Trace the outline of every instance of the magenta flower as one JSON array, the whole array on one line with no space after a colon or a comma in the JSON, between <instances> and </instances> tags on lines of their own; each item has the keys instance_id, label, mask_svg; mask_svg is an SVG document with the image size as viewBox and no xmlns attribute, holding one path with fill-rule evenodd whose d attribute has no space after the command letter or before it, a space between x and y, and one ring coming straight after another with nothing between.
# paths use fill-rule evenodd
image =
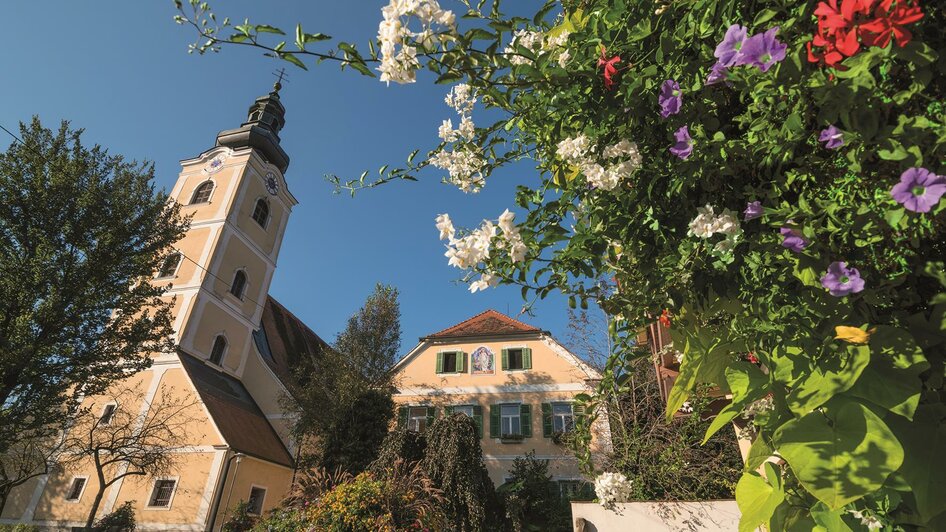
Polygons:
<instances>
[{"instance_id":1,"label":"magenta flower","mask_svg":"<svg viewBox=\"0 0 946 532\"><path fill-rule=\"evenodd\" d=\"M783 60L786 55L787 44L779 42L775 37L780 27L776 26L761 34L757 34L750 37L743 43L736 61L736 65L752 65L757 67L764 72L768 71L774 64Z\"/></svg>"},{"instance_id":2,"label":"magenta flower","mask_svg":"<svg viewBox=\"0 0 946 532\"><path fill-rule=\"evenodd\" d=\"M830 149L837 149L844 145L843 132L833 125L829 126L820 132L819 141L825 143L825 148Z\"/></svg>"},{"instance_id":3,"label":"magenta flower","mask_svg":"<svg viewBox=\"0 0 946 532\"><path fill-rule=\"evenodd\" d=\"M915 167L908 169L902 173L900 180L890 191L891 196L908 210L921 213L929 212L940 200L946 192L946 176L937 175L927 169Z\"/></svg>"},{"instance_id":4,"label":"magenta flower","mask_svg":"<svg viewBox=\"0 0 946 532\"><path fill-rule=\"evenodd\" d=\"M719 59L718 63L724 67L730 67L735 65L746 40L747 32L746 28L737 24L733 24L727 30L723 41L719 43L714 52L714 56Z\"/></svg>"},{"instance_id":5,"label":"magenta flower","mask_svg":"<svg viewBox=\"0 0 946 532\"><path fill-rule=\"evenodd\" d=\"M764 208L762 206L760 201L753 201L748 203L746 208L744 211L744 220L749 221L757 218L762 216L764 212Z\"/></svg>"},{"instance_id":6,"label":"magenta flower","mask_svg":"<svg viewBox=\"0 0 946 532\"><path fill-rule=\"evenodd\" d=\"M706 81L706 85L711 85L726 81L728 77L729 68L718 62L712 66Z\"/></svg>"},{"instance_id":7,"label":"magenta flower","mask_svg":"<svg viewBox=\"0 0 946 532\"><path fill-rule=\"evenodd\" d=\"M847 268L845 262L833 262L829 266L825 275L821 277L821 283L824 288L828 289L830 294L837 297L845 296L849 294L861 292L864 288L865 282L860 276L859 271L855 268Z\"/></svg>"},{"instance_id":8,"label":"magenta flower","mask_svg":"<svg viewBox=\"0 0 946 532\"><path fill-rule=\"evenodd\" d=\"M688 130L688 126L683 126L674 133L676 143L668 150L681 159L685 160L692 154L693 148L693 143Z\"/></svg>"},{"instance_id":9,"label":"magenta flower","mask_svg":"<svg viewBox=\"0 0 946 532\"><path fill-rule=\"evenodd\" d=\"M662 84L660 93L658 97L658 101L661 107L661 117L666 118L679 112L682 104L682 95L679 84L673 80L667 80Z\"/></svg>"},{"instance_id":10,"label":"magenta flower","mask_svg":"<svg viewBox=\"0 0 946 532\"><path fill-rule=\"evenodd\" d=\"M805 239L803 237L800 231L786 226L780 229L780 234L784 236L782 243L782 246L796 253L800 252L805 248L806 248L809 242Z\"/></svg>"}]
</instances>

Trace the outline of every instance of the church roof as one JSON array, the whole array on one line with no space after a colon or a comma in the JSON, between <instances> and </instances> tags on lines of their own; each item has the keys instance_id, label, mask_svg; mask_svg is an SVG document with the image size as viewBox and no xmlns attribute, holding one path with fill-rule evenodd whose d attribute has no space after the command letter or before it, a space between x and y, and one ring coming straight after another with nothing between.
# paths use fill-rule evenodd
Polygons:
<instances>
[{"instance_id":1,"label":"church roof","mask_svg":"<svg viewBox=\"0 0 946 532\"><path fill-rule=\"evenodd\" d=\"M253 333L254 341L264 361L276 375L287 387L292 377L292 373L301 358L319 357L328 344L298 318L272 297L267 296L262 315L260 328Z\"/></svg>"},{"instance_id":2,"label":"church roof","mask_svg":"<svg viewBox=\"0 0 946 532\"><path fill-rule=\"evenodd\" d=\"M439 339L476 336L494 336L515 335L527 333L541 333L545 332L538 328L521 322L494 310L490 309L455 325L427 336L421 339Z\"/></svg>"},{"instance_id":3,"label":"church roof","mask_svg":"<svg viewBox=\"0 0 946 532\"><path fill-rule=\"evenodd\" d=\"M254 457L290 467L293 467L293 460L286 448L247 389L238 379L211 367L195 357L180 350L179 355L182 365L193 383L202 401L223 438L232 449Z\"/></svg>"}]
</instances>

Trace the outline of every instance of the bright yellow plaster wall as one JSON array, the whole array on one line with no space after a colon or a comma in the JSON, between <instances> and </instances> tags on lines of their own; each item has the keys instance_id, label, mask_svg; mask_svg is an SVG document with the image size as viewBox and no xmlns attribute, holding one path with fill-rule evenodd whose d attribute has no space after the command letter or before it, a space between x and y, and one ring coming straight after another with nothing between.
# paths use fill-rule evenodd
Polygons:
<instances>
[{"instance_id":1,"label":"bright yellow plaster wall","mask_svg":"<svg viewBox=\"0 0 946 532\"><path fill-rule=\"evenodd\" d=\"M214 526L215 531L219 528L225 520L225 516L232 515L233 510L240 501L248 499L252 485L263 487L267 490L263 505L264 515L276 507L288 492L294 471L287 467L280 466L251 457L246 456L241 459L238 467L234 459L229 472L227 481L223 487L219 510Z\"/></svg>"}]
</instances>

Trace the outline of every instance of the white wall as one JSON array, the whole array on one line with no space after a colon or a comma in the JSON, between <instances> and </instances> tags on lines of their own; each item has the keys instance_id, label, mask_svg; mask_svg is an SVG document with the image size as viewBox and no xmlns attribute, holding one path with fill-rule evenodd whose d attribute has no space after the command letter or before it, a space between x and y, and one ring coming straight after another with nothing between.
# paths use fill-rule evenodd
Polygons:
<instances>
[{"instance_id":1,"label":"white wall","mask_svg":"<svg viewBox=\"0 0 946 532\"><path fill-rule=\"evenodd\" d=\"M737 531L740 515L736 502L729 500L716 501L686 502L638 502L617 504L616 511L607 510L598 503L584 502L571 502L573 524L575 532L626 532L633 531L660 532L667 531L708 532Z\"/></svg>"}]
</instances>

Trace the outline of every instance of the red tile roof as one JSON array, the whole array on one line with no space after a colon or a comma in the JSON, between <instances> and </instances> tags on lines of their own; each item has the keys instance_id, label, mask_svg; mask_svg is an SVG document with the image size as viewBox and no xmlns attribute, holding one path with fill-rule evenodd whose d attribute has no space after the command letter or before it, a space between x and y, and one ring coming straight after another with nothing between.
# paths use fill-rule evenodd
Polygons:
<instances>
[{"instance_id":1,"label":"red tile roof","mask_svg":"<svg viewBox=\"0 0 946 532\"><path fill-rule=\"evenodd\" d=\"M424 337L432 339L477 336L486 336L509 335L528 333L538 333L545 332L540 329L516 320L497 311L490 309L453 326Z\"/></svg>"},{"instance_id":2,"label":"red tile roof","mask_svg":"<svg viewBox=\"0 0 946 532\"><path fill-rule=\"evenodd\" d=\"M298 318L272 297L268 296L261 319L261 327L253 334L257 347L265 362L288 388L292 378L292 374L298 365L300 358L320 358L323 351L329 345Z\"/></svg>"}]
</instances>

